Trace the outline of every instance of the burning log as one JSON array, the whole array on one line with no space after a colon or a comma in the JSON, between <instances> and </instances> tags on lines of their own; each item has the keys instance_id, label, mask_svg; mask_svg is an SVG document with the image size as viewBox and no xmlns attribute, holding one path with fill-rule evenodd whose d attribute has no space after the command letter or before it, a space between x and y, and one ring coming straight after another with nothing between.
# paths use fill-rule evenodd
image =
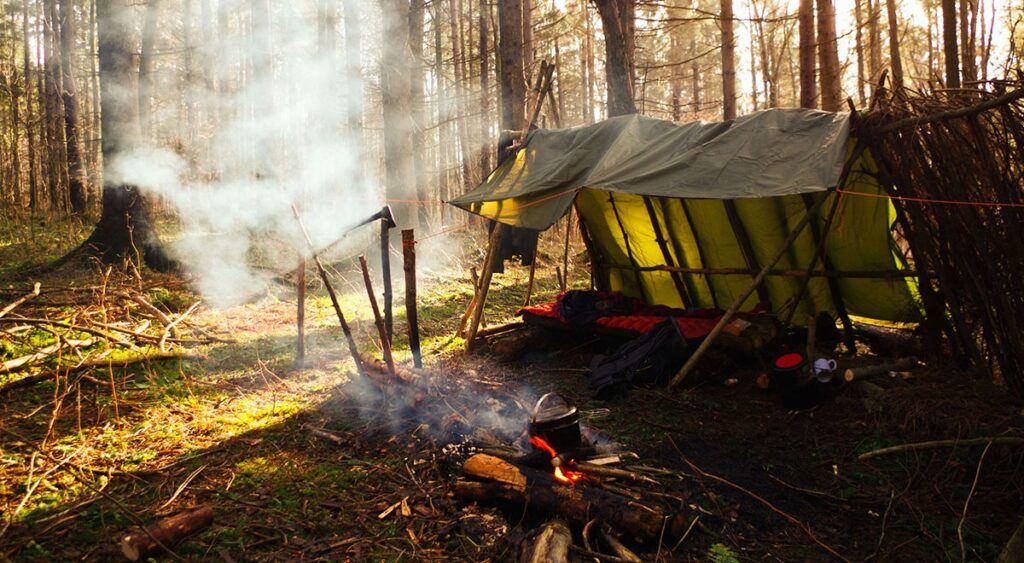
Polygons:
<instances>
[{"instance_id":1,"label":"burning log","mask_svg":"<svg viewBox=\"0 0 1024 563\"><path fill-rule=\"evenodd\" d=\"M583 525L591 518L597 518L639 541L653 540L659 537L664 528L666 535L677 536L685 530L686 520L681 514L668 515L659 507L646 505L624 496L586 485L583 481L572 484L558 480L556 476L536 470L521 468L495 457L478 453L467 460L463 467L464 475L484 481L458 481L455 485L455 495L465 500L484 502L498 501L528 507L537 513L558 514L579 525Z\"/></svg>"},{"instance_id":2,"label":"burning log","mask_svg":"<svg viewBox=\"0 0 1024 563\"><path fill-rule=\"evenodd\" d=\"M161 549L167 549L188 537L196 534L208 528L213 523L213 509L208 506L203 506L196 509L184 511L156 522L142 529L131 532L122 538L120 544L121 550L125 557L132 561L138 561L156 553Z\"/></svg>"},{"instance_id":3,"label":"burning log","mask_svg":"<svg viewBox=\"0 0 1024 563\"><path fill-rule=\"evenodd\" d=\"M522 563L555 563L568 561L569 549L573 542L569 527L561 520L556 519L545 524L537 536L526 548L521 559Z\"/></svg>"}]
</instances>

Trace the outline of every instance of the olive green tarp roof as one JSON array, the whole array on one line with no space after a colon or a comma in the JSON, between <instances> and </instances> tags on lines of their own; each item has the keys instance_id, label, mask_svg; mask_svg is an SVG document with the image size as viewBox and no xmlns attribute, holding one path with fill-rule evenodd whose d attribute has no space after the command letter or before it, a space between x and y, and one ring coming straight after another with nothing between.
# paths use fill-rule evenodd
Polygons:
<instances>
[{"instance_id":1,"label":"olive green tarp roof","mask_svg":"<svg viewBox=\"0 0 1024 563\"><path fill-rule=\"evenodd\" d=\"M509 158L477 188L450 203L471 212L513 226L543 230L553 225L574 203L593 242L595 266L606 287L656 303L690 307L728 307L750 283L750 274L702 274L644 270L666 265L687 269L750 269L740 239L749 240L755 264L764 264L772 257L807 210L808 195L835 188L852 147L849 137L849 114L796 109L774 109L754 113L730 122L680 124L636 115L617 117L590 126L531 132L513 158ZM913 288L899 273L905 267L890 232L893 211L887 198L832 194L828 198L843 197L827 235L826 252L849 314L888 321L914 321L920 316ZM774 270L807 270L818 244L814 228L803 231ZM881 195L870 155L865 152L853 164L842 191ZM826 276L813 277L794 318L801 321L811 309L836 312ZM784 309L799 289L799 276L768 276L764 286L774 310ZM739 219L739 230L732 227L723 200L730 200ZM825 213L816 219L818 236L827 224ZM745 310L757 305L756 293L744 305ZM675 281L683 281L683 296Z\"/></svg>"}]
</instances>

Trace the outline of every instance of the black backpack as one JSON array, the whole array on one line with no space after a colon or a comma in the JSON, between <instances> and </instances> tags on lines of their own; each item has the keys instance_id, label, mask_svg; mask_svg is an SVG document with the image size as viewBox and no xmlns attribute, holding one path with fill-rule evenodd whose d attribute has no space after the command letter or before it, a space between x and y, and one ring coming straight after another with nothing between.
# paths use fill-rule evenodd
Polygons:
<instances>
[{"instance_id":1,"label":"black backpack","mask_svg":"<svg viewBox=\"0 0 1024 563\"><path fill-rule=\"evenodd\" d=\"M632 386L650 387L664 385L683 365L692 353L678 326L671 317L655 326L648 332L624 344L609 355L597 355L591 360L590 386L597 398L606 399L618 394L624 394Z\"/></svg>"}]
</instances>

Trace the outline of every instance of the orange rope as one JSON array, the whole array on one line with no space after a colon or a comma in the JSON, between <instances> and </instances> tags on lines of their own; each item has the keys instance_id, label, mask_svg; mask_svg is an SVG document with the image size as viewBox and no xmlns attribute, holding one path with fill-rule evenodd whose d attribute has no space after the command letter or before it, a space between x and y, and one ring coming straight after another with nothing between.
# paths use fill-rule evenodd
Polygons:
<instances>
[{"instance_id":1,"label":"orange rope","mask_svg":"<svg viewBox=\"0 0 1024 563\"><path fill-rule=\"evenodd\" d=\"M957 200L934 199L902 196L894 196L886 194L878 194L848 191L838 188L834 191L838 193L864 197L881 198L902 201L921 203L968 206L977 207L997 207L1024 208L1024 203L996 202L981 202Z\"/></svg>"}]
</instances>

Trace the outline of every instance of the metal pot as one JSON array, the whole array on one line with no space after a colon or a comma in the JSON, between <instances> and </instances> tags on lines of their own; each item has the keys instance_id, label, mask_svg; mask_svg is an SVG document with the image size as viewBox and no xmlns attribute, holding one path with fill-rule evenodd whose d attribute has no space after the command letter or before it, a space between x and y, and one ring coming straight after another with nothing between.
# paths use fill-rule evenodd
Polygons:
<instances>
[{"instance_id":1,"label":"metal pot","mask_svg":"<svg viewBox=\"0 0 1024 563\"><path fill-rule=\"evenodd\" d=\"M577 408L571 405L562 397L555 393L548 393L541 397L535 406L529 428L530 435L541 438L556 451L560 453L570 452L579 448L582 442Z\"/></svg>"}]
</instances>

